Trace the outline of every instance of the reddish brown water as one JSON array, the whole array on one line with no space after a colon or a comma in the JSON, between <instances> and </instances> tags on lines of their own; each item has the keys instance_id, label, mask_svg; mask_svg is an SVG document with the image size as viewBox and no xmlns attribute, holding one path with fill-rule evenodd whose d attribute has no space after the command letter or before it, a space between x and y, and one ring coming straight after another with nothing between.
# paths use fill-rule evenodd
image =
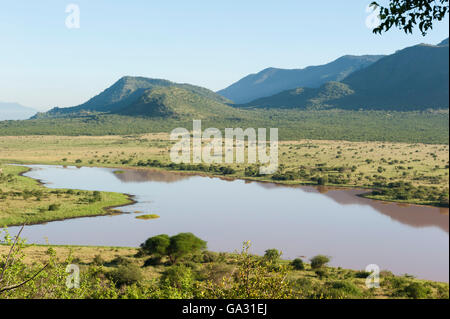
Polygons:
<instances>
[{"instance_id":1,"label":"reddish brown water","mask_svg":"<svg viewBox=\"0 0 450 319\"><path fill-rule=\"evenodd\" d=\"M23 233L30 241L44 243L46 236L51 244L137 246L150 236L163 233L171 235L181 232L191 232L207 241L209 249L217 251L232 251L241 249L243 241L251 240L253 253L263 254L266 249L275 248L282 250L284 258L303 256L309 258L317 254L332 255L332 265L355 269L363 269L369 264L376 264L397 274L407 273L423 278L449 282L449 224L448 209L380 202L357 197L363 191L307 187L291 187L268 183L261 183L186 175L158 171L128 170L121 174L114 174L112 169L98 168L65 168L54 166L32 166L33 170L26 175L41 180L50 187L121 192L136 195L137 204L122 208L127 212L140 211L144 214L153 213L159 215L160 219L146 220L136 219L137 214L132 214L74 219L27 227Z\"/></svg>"}]
</instances>

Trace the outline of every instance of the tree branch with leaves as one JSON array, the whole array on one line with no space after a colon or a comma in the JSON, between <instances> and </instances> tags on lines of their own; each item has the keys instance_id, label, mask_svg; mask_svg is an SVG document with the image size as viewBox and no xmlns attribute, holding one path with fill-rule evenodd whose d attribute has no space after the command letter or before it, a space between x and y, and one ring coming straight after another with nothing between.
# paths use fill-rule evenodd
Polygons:
<instances>
[{"instance_id":1,"label":"tree branch with leaves","mask_svg":"<svg viewBox=\"0 0 450 319\"><path fill-rule=\"evenodd\" d=\"M373 29L373 33L377 34L381 34L390 30L394 26L406 33L412 34L414 27L418 26L421 33L424 37L430 29L431 31L434 22L443 20L449 11L449 0L391 0L388 6L384 7L380 5L375 1L371 3L372 8L381 10L379 16L381 23L379 26Z\"/></svg>"},{"instance_id":2,"label":"tree branch with leaves","mask_svg":"<svg viewBox=\"0 0 450 319\"><path fill-rule=\"evenodd\" d=\"M19 243L20 235L25 225L23 225L14 240L12 244L8 254L3 265L2 269L0 273L0 295L5 292L16 289L22 286L31 281L35 278L45 269L49 266L49 263L45 264L43 267L33 274L28 278L20 282L12 284L7 284L5 281L5 275L9 267L11 267L14 263L14 257L17 252L19 248L15 249L17 248Z\"/></svg>"}]
</instances>

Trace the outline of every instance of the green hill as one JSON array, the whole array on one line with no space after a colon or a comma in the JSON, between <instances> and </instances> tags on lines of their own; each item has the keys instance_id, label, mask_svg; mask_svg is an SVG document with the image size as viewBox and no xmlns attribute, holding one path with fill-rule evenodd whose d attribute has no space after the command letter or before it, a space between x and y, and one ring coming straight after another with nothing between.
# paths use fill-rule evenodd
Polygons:
<instances>
[{"instance_id":1,"label":"green hill","mask_svg":"<svg viewBox=\"0 0 450 319\"><path fill-rule=\"evenodd\" d=\"M256 100L240 106L253 107L278 108L282 107L291 108L333 108L383 110L394 110L398 111L434 109L445 109L449 107L449 48L447 39L437 45L418 45L401 50L391 55L382 58L365 68L354 72L341 81L341 83L333 82L328 83L318 88L299 88L282 92L269 97Z\"/></svg>"},{"instance_id":2,"label":"green hill","mask_svg":"<svg viewBox=\"0 0 450 319\"><path fill-rule=\"evenodd\" d=\"M234 108L216 100L183 88L174 86L167 87L157 87L143 91L139 98L129 105L113 112L117 114L133 116L162 117L185 118L189 117L199 119L220 117L237 115L239 111Z\"/></svg>"},{"instance_id":3,"label":"green hill","mask_svg":"<svg viewBox=\"0 0 450 319\"><path fill-rule=\"evenodd\" d=\"M125 76L104 91L79 106L64 108L55 108L45 113L40 113L34 118L52 118L82 115L86 114L97 113L150 116L167 116L192 112L194 108L199 108L207 112L206 104L210 104L212 108L217 109L219 106L230 111L231 108L224 104L230 101L208 89L188 84L181 84L172 82L167 80ZM186 108L186 111L181 110L182 106ZM173 92L174 96L169 97Z\"/></svg>"},{"instance_id":4,"label":"green hill","mask_svg":"<svg viewBox=\"0 0 450 319\"><path fill-rule=\"evenodd\" d=\"M382 59L363 70L355 72L342 81L354 90L355 94L337 101L337 106L343 107L356 108L411 110L419 110L429 108L449 108L449 49L448 44L435 46L422 44L404 49Z\"/></svg>"},{"instance_id":5,"label":"green hill","mask_svg":"<svg viewBox=\"0 0 450 319\"><path fill-rule=\"evenodd\" d=\"M348 85L338 82L330 82L323 85L319 88L299 88L282 92L270 97L258 99L252 102L241 106L273 108L297 108L301 109L326 108L333 108L332 102L343 97L354 94L354 92Z\"/></svg>"},{"instance_id":6,"label":"green hill","mask_svg":"<svg viewBox=\"0 0 450 319\"><path fill-rule=\"evenodd\" d=\"M448 46L449 44L449 38L448 38L444 40L437 45L439 46Z\"/></svg>"}]
</instances>

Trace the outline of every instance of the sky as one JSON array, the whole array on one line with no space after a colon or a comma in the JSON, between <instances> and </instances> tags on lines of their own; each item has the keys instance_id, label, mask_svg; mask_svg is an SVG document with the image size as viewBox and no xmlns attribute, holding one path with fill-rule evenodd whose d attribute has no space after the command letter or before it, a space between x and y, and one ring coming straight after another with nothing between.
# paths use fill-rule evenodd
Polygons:
<instances>
[{"instance_id":1,"label":"sky","mask_svg":"<svg viewBox=\"0 0 450 319\"><path fill-rule=\"evenodd\" d=\"M294 0L273 1L257 0L195 0L187 1L167 0L163 1L145 0L81 0L77 1L47 0L36 1L18 0L0 0L0 102L15 102L41 110L45 110L55 106L64 107L78 105L104 90L124 75L152 77L198 85L217 91L249 74L258 72L268 67L295 68L324 64L346 54L390 54L400 49L420 43L436 44L448 37L449 19L437 23L425 38L417 30L412 36L395 29L383 35L374 35L369 27L374 15L366 10L371 0L328 0L316 1ZM75 19L78 13L71 4L79 8L79 19Z\"/></svg>"}]
</instances>

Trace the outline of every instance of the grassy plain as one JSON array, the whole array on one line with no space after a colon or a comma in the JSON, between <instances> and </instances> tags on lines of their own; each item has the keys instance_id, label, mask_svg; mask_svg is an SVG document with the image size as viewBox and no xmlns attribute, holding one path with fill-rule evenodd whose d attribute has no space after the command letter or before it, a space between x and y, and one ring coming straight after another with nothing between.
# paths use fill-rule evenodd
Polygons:
<instances>
[{"instance_id":1,"label":"grassy plain","mask_svg":"<svg viewBox=\"0 0 450 319\"><path fill-rule=\"evenodd\" d=\"M209 118L200 117L205 128L214 127L222 130L228 127L254 128L263 127L279 127L279 138L286 141L304 139L327 140L369 141L384 141L414 143L449 144L449 110L435 110L415 112L375 111L353 111L334 109L330 110L262 109L234 109L235 115L218 114ZM192 128L192 119L198 117L171 118L133 117L129 116L93 114L77 117L61 118L53 119L49 118L21 121L0 121L0 136L52 135L67 136L76 136L91 135L89 136L140 134L163 132L169 132L178 127Z\"/></svg>"},{"instance_id":2,"label":"grassy plain","mask_svg":"<svg viewBox=\"0 0 450 319\"><path fill-rule=\"evenodd\" d=\"M449 163L449 146L444 144L401 143L387 142L361 142L318 140L300 140L296 141L281 141L279 147L279 175L254 176L245 172L249 164L222 164L233 169L226 177L268 181L287 184L303 184L308 185L322 183L326 185L349 187L378 188L387 190L368 196L378 199L420 204L441 205L448 206ZM174 142L169 140L169 135L164 133L117 136L8 136L0 137L0 163L50 164L88 166L116 167L125 168L132 167L191 171L204 174L223 176L221 171L199 170L195 167L166 167L170 164L169 151ZM390 183L410 183L411 187L395 186L393 194L387 187ZM148 160L160 162L158 165L148 164Z\"/></svg>"},{"instance_id":3,"label":"grassy plain","mask_svg":"<svg viewBox=\"0 0 450 319\"><path fill-rule=\"evenodd\" d=\"M2 173L0 176L0 227L13 225L41 223L56 220L61 220L70 218L100 215L111 213L111 208L132 202L127 195L118 193L100 192L60 189L52 189L45 187L35 180L19 175L29 170L25 167L6 165L1 165Z\"/></svg>"}]
</instances>

